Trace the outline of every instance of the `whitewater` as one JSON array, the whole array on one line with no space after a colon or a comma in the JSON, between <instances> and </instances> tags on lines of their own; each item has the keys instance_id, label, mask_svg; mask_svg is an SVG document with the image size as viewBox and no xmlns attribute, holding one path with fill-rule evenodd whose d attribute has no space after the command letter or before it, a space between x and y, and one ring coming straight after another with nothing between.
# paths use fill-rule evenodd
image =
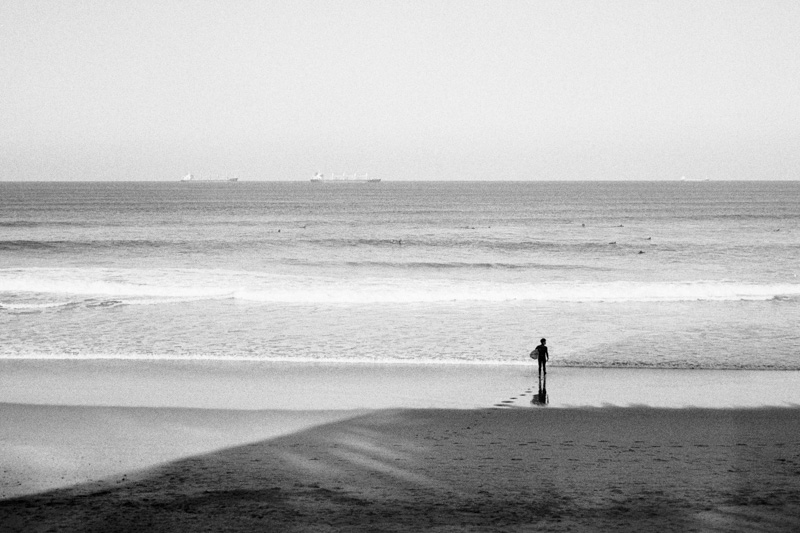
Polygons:
<instances>
[{"instance_id":1,"label":"whitewater","mask_svg":"<svg viewBox=\"0 0 800 533\"><path fill-rule=\"evenodd\" d=\"M378 362L412 364L523 364L540 337L548 337L554 365L653 368L800 369L800 268L800 187L796 182L624 183L538 182L322 184L320 183L0 183L0 357L60 359L150 359Z\"/></svg>"},{"instance_id":2,"label":"whitewater","mask_svg":"<svg viewBox=\"0 0 800 533\"><path fill-rule=\"evenodd\" d=\"M229 299L257 302L350 304L481 301L488 302L519 301L552 302L642 302L764 300L779 299L788 300L800 297L800 284L756 284L731 281L641 282L576 282L512 283L458 280L419 280L399 278L365 278L354 281L315 276L277 275L257 272L186 269L33 269L0 269L0 291L5 293L62 296L62 303L41 303L43 307L80 303L84 298L99 299L111 303L149 305L187 301ZM26 307L22 304L5 303L5 308Z\"/></svg>"}]
</instances>

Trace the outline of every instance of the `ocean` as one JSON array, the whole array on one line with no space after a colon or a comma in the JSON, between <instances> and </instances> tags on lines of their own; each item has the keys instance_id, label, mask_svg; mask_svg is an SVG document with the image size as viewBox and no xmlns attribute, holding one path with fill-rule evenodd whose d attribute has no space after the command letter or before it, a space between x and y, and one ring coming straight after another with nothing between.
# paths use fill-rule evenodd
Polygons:
<instances>
[{"instance_id":1,"label":"ocean","mask_svg":"<svg viewBox=\"0 0 800 533\"><path fill-rule=\"evenodd\" d=\"M383 182L377 183L231 182L173 182L0 182L0 359L182 359L531 365L528 353L546 336L553 366L601 367L800 370L800 182Z\"/></svg>"}]
</instances>

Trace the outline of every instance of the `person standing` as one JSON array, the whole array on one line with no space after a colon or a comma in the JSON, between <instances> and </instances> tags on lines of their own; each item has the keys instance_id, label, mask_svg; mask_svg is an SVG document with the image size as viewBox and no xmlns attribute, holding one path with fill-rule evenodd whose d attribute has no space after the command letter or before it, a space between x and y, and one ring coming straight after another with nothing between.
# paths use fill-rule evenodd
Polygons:
<instances>
[{"instance_id":1,"label":"person standing","mask_svg":"<svg viewBox=\"0 0 800 533\"><path fill-rule=\"evenodd\" d=\"M535 348L530 354L530 357L534 359L538 359L538 364L539 376L541 377L543 369L546 376L546 364L549 359L549 354L548 349L546 345L546 339L542 338L540 341L540 345Z\"/></svg>"}]
</instances>

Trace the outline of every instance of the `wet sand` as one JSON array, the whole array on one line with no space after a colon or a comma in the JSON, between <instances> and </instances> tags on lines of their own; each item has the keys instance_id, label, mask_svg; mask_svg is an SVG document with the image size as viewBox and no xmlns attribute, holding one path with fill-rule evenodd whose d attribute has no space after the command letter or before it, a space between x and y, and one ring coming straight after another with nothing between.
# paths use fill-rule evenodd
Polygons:
<instances>
[{"instance_id":1,"label":"wet sand","mask_svg":"<svg viewBox=\"0 0 800 533\"><path fill-rule=\"evenodd\" d=\"M614 372L577 369L571 383L601 375L617 387L618 406L579 406L554 400L546 407L530 403L536 391L528 371L514 381L515 369L482 369L482 373L420 369L387 371L381 368L307 371L302 379L287 367L248 380L240 374L155 365L155 374L135 365L80 364L57 367L3 363L1 401L18 401L26 394L40 402L0 403L0 492L0 523L5 531L509 531L795 531L800 529L800 410L793 402L795 374L759 373L753 378L780 392L776 406L738 406L737 381L746 375L721 376L707 387L722 394L721 381L732 388L725 404L714 407L645 407L619 383L637 382L658 406L660 383L686 383L695 378L653 372L616 378ZM438 402L437 393L413 395L409 383L445 389L444 399L466 394L459 407L415 404ZM564 384L572 369L552 368L548 391L553 398L565 398ZM685 401L688 389L666 386L678 404ZM25 382L39 375L41 388L25 392ZM462 392L482 378L485 385L473 395ZM444 377L456 375L461 383L450 386ZM586 405L592 405L592 388L585 388ZM370 403L373 387L384 387ZM513 382L496 384L503 376Z\"/></svg>"},{"instance_id":2,"label":"wet sand","mask_svg":"<svg viewBox=\"0 0 800 533\"><path fill-rule=\"evenodd\" d=\"M0 403L67 405L203 408L208 409L309 410L337 410L403 408L486 408L497 404L528 407L532 392L537 394L539 385L535 364L515 365L452 365L303 363L216 361L92 360L0 360ZM690 407L724 408L800 406L800 371L747 371L575 368L551 366L546 379L550 408L611 406Z\"/></svg>"}]
</instances>

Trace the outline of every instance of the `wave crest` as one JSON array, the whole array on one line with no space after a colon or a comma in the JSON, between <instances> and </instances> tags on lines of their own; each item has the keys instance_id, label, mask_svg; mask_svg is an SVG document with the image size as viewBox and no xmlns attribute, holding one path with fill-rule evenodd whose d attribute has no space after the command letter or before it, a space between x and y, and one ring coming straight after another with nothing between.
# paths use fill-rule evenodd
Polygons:
<instances>
[{"instance_id":1,"label":"wave crest","mask_svg":"<svg viewBox=\"0 0 800 533\"><path fill-rule=\"evenodd\" d=\"M119 304L156 304L183 301L233 298L238 300L265 303L302 304L354 304L480 301L489 302L517 301L556 302L653 302L758 300L791 301L800 298L800 284L763 284L728 281L641 282L635 281L587 282L513 282L428 279L401 277L342 278L270 274L258 272L175 269L0 269L0 301L7 310L15 294L40 295L50 299L71 295L81 301L94 298Z\"/></svg>"}]
</instances>

